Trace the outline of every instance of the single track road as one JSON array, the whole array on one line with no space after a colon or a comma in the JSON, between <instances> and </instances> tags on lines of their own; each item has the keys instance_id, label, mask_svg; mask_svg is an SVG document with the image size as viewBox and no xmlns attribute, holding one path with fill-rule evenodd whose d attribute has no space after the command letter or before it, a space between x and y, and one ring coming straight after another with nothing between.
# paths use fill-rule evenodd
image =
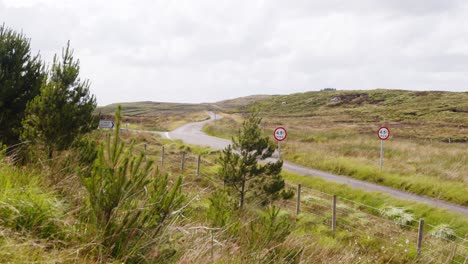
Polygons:
<instances>
[{"instance_id":1,"label":"single track road","mask_svg":"<svg viewBox=\"0 0 468 264\"><path fill-rule=\"evenodd\" d=\"M361 190L372 192L378 192L387 194L398 199L409 200L428 204L432 206L447 209L447 210L463 214L466 216L468 215L468 207L410 193L393 188L372 183L352 178L346 176L338 175L306 167L290 162L284 161L283 166L284 170L305 176L321 178L325 180L348 185ZM204 121L186 124L170 132L136 131L134 132L149 132L155 134L159 134L165 138L174 139L179 139L189 144L209 147L218 150L224 149L227 146L232 143L230 140L209 136L202 131L203 126L210 122L216 122L214 113L209 111L210 119ZM271 162L276 161L274 158L266 159ZM223 117L219 115L216 115L218 120Z\"/></svg>"}]
</instances>

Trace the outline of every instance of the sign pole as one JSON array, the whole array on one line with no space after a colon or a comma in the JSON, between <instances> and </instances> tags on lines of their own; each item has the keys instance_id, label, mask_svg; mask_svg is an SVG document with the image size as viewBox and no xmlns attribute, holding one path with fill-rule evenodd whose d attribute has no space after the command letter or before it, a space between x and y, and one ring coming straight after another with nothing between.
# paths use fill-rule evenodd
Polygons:
<instances>
[{"instance_id":1,"label":"sign pole","mask_svg":"<svg viewBox=\"0 0 468 264\"><path fill-rule=\"evenodd\" d=\"M278 159L281 160L281 146L280 148L281 144L279 140L278 143Z\"/></svg>"},{"instance_id":2,"label":"sign pole","mask_svg":"<svg viewBox=\"0 0 468 264\"><path fill-rule=\"evenodd\" d=\"M382 172L383 164L383 157L384 153L383 146L383 141L388 139L390 135L390 130L387 128L389 127L380 127L378 130L377 135L378 133L378 137L381 141L380 152L380 172Z\"/></svg>"},{"instance_id":3,"label":"sign pole","mask_svg":"<svg viewBox=\"0 0 468 264\"><path fill-rule=\"evenodd\" d=\"M385 140L381 140L381 144L380 155L380 172L382 172L383 162L383 141Z\"/></svg>"}]
</instances>

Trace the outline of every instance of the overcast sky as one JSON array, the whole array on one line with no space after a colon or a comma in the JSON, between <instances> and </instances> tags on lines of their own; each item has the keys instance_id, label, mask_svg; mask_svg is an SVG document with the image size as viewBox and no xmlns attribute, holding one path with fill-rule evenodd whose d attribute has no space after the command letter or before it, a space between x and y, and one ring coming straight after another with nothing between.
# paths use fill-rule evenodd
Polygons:
<instances>
[{"instance_id":1,"label":"overcast sky","mask_svg":"<svg viewBox=\"0 0 468 264\"><path fill-rule=\"evenodd\" d=\"M91 92L97 96L99 106L115 102L147 101L208 102L255 94L285 94L334 87L338 89L368 89L383 88L417 90L468 91L468 1L436 0L344 0L302 1L266 0L211 0L140 0L136 1L112 0L0 0L0 22L29 36L34 53L39 51L44 60L50 63L54 53L59 53L69 39L81 64L81 77L91 80Z\"/></svg>"}]
</instances>

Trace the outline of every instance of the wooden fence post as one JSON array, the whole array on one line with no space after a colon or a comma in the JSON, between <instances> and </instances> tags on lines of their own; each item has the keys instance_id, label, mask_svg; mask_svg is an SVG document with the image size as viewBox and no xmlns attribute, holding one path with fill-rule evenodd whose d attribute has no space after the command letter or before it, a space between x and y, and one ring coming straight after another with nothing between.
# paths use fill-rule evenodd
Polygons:
<instances>
[{"instance_id":1,"label":"wooden fence post","mask_svg":"<svg viewBox=\"0 0 468 264\"><path fill-rule=\"evenodd\" d=\"M181 167L181 171L183 171L185 166L185 157L186 153L184 152L182 152Z\"/></svg>"},{"instance_id":2,"label":"wooden fence post","mask_svg":"<svg viewBox=\"0 0 468 264\"><path fill-rule=\"evenodd\" d=\"M298 184L297 188L297 192L296 209L296 215L299 215L300 213L301 196L301 184Z\"/></svg>"},{"instance_id":3,"label":"wooden fence post","mask_svg":"<svg viewBox=\"0 0 468 264\"><path fill-rule=\"evenodd\" d=\"M198 155L197 164L197 169L196 171L198 177L200 174L200 169L201 159L201 155Z\"/></svg>"},{"instance_id":4,"label":"wooden fence post","mask_svg":"<svg viewBox=\"0 0 468 264\"><path fill-rule=\"evenodd\" d=\"M332 206L332 231L335 232L336 230L336 195L333 195Z\"/></svg>"},{"instance_id":5,"label":"wooden fence post","mask_svg":"<svg viewBox=\"0 0 468 264\"><path fill-rule=\"evenodd\" d=\"M148 144L144 143L144 152L145 162L147 159L147 154L146 156L147 152L147 145Z\"/></svg>"},{"instance_id":6,"label":"wooden fence post","mask_svg":"<svg viewBox=\"0 0 468 264\"><path fill-rule=\"evenodd\" d=\"M422 244L424 228L424 219L420 219L419 224L418 236L417 245L417 255L419 256L421 254Z\"/></svg>"}]
</instances>

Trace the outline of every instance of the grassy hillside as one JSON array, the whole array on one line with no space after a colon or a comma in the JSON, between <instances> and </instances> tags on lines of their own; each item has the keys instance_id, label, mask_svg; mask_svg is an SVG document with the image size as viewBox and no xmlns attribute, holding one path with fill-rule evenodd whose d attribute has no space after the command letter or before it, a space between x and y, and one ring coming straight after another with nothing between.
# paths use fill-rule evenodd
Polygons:
<instances>
[{"instance_id":1,"label":"grassy hillside","mask_svg":"<svg viewBox=\"0 0 468 264\"><path fill-rule=\"evenodd\" d=\"M219 109L223 110L238 111L244 109L249 106L255 103L263 101L269 99L273 97L273 95L250 95L252 96L240 97L238 98L225 100L214 103L212 104Z\"/></svg>"},{"instance_id":2,"label":"grassy hillside","mask_svg":"<svg viewBox=\"0 0 468 264\"><path fill-rule=\"evenodd\" d=\"M109 115L113 114L116 110L118 105L122 105L122 114L125 116L151 116L162 112L169 113L181 113L192 112L205 111L210 109L210 105L206 104L189 104L177 103L155 102L150 102L148 101L146 102L117 103L116 103L101 107L99 107L96 111L102 113L100 114Z\"/></svg>"},{"instance_id":3,"label":"grassy hillside","mask_svg":"<svg viewBox=\"0 0 468 264\"><path fill-rule=\"evenodd\" d=\"M195 122L205 120L209 118L205 111L238 111L244 109L250 104L271 98L269 95L255 95L251 96L243 97L213 103L195 104L156 102L145 102L117 103L98 108L95 112L100 114L104 118L113 119L112 115L116 110L118 105L122 106L123 119L124 124L128 123L128 129L138 129L158 131L170 131L180 126L190 122Z\"/></svg>"},{"instance_id":4,"label":"grassy hillside","mask_svg":"<svg viewBox=\"0 0 468 264\"><path fill-rule=\"evenodd\" d=\"M253 95L249 96L225 100L213 103L192 104L180 103L158 102L149 102L151 101L141 102L116 103L100 107L95 111L104 115L110 115L114 113L118 105L122 105L122 112L124 116L153 116L162 113L171 114L195 112L206 111L224 111L244 109L246 107L252 104L266 100L272 97L272 95Z\"/></svg>"},{"instance_id":5,"label":"grassy hillside","mask_svg":"<svg viewBox=\"0 0 468 264\"><path fill-rule=\"evenodd\" d=\"M263 116L264 135L271 136L274 128L280 125L288 129L288 138L282 145L283 158L302 165L385 185L415 193L466 205L468 205L468 177L465 172L468 171L467 134L468 114L468 93L420 92L377 90L373 91L347 91L313 92L273 97L256 104ZM205 131L213 135L230 138L241 125L243 115L225 115L226 118L205 126ZM391 131L391 138L385 142L383 172L379 168L380 143L375 132L380 125L387 125Z\"/></svg>"},{"instance_id":6,"label":"grassy hillside","mask_svg":"<svg viewBox=\"0 0 468 264\"><path fill-rule=\"evenodd\" d=\"M280 96L276 96L258 103L256 105L264 115L269 117L286 118L299 120L306 119L319 122L330 128L337 127L341 128L356 127L353 129L366 134L374 133L374 126L385 125L391 126L394 137L400 137L432 139L455 142L468 142L468 92L417 92L397 90L373 90L371 91L333 91L311 92Z\"/></svg>"}]
</instances>

